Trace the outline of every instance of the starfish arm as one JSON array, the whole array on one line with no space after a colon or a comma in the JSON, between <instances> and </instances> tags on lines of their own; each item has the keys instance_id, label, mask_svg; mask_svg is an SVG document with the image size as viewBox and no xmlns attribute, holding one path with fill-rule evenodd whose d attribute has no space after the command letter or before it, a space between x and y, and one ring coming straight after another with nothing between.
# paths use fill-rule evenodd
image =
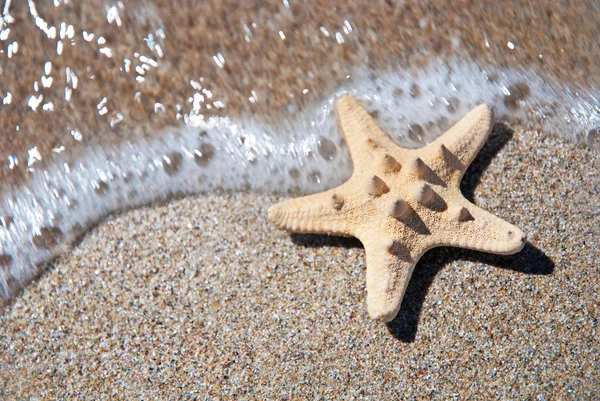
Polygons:
<instances>
[{"instance_id":1,"label":"starfish arm","mask_svg":"<svg viewBox=\"0 0 600 401\"><path fill-rule=\"evenodd\" d=\"M290 232L324 234L350 236L354 235L348 223L351 220L346 210L344 210L344 201L340 193L340 187L328 191L298 198L289 199L278 203L270 207L268 211L268 217L269 221L279 228Z\"/></svg>"},{"instance_id":2,"label":"starfish arm","mask_svg":"<svg viewBox=\"0 0 600 401\"><path fill-rule=\"evenodd\" d=\"M437 157L441 156L438 160L444 159L447 163L453 166L441 166L441 169L447 169L447 167L453 167L461 172L460 179L470 164L474 159L486 141L490 133L493 126L493 111L490 106L485 103L476 107L441 136L425 147L423 149L423 153L427 153Z\"/></svg>"},{"instance_id":3,"label":"starfish arm","mask_svg":"<svg viewBox=\"0 0 600 401\"><path fill-rule=\"evenodd\" d=\"M386 322L393 320L400 309L403 298L414 269L416 261L412 259L408 250L394 241L382 241L370 236L370 240L362 241L365 248L367 265L366 275L367 289L367 306L369 314L372 318Z\"/></svg>"},{"instance_id":4,"label":"starfish arm","mask_svg":"<svg viewBox=\"0 0 600 401\"><path fill-rule=\"evenodd\" d=\"M520 229L504 220L480 208L464 199L463 201L464 205L459 207L468 211L465 215L466 218L461 221L454 220L454 226L449 225L445 238L435 245L442 246L450 245L489 253L507 255L519 252L525 244L526 236ZM452 209L457 210L456 205Z\"/></svg>"},{"instance_id":5,"label":"starfish arm","mask_svg":"<svg viewBox=\"0 0 600 401\"><path fill-rule=\"evenodd\" d=\"M393 148L399 148L378 126L371 116L357 100L350 96L344 96L338 100L336 107L336 112L340 127L348 147L355 171L363 172L373 165L373 153L376 149Z\"/></svg>"}]
</instances>

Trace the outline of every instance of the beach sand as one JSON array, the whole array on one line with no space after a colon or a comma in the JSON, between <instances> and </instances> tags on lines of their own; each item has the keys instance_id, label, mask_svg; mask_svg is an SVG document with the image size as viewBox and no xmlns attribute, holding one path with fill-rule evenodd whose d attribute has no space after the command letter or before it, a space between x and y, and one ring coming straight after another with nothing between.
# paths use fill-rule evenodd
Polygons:
<instances>
[{"instance_id":1,"label":"beach sand","mask_svg":"<svg viewBox=\"0 0 600 401\"><path fill-rule=\"evenodd\" d=\"M289 195L274 196L246 193L192 197L113 216L86 235L72 252L54 263L45 274L4 309L0 317L0 399L88 398L93 399L434 399L594 399L600 392L600 342L598 334L600 271L599 219L600 157L596 151L499 124L463 181L463 192L477 204L521 228L528 236L528 245L515 256L495 256L454 248L438 248L427 253L418 264L398 317L388 325L368 319L365 302L365 253L358 240L324 236L290 235L275 229L266 219L267 206Z\"/></svg>"},{"instance_id":2,"label":"beach sand","mask_svg":"<svg viewBox=\"0 0 600 401\"><path fill-rule=\"evenodd\" d=\"M313 399L594 399L600 397L600 341L598 337L600 269L600 157L598 150L547 137L551 134L574 138L581 132L538 133L500 124L463 180L463 193L475 203L523 229L530 243L516 256L497 256L454 248L438 248L427 253L417 265L398 317L388 325L370 320L365 306L365 251L356 239L310 235L287 235L267 222L267 207L293 194L220 193L186 198L109 217L51 265L41 277L0 310L0 399ZM531 68L572 87L598 87L599 67L597 5L593 0L578 1L559 8L555 1L453 2L391 1L351 2L287 8L280 0L258 2L127 1L122 29L111 23L96 2L56 6L50 2L37 4L39 14L55 25L74 23L78 39L59 55L56 43L40 31L26 2L13 2L11 11L16 21L9 39L21 45L12 61L3 58L2 94L12 93L13 103L0 108L0 160L0 195L28 184L28 151L35 146L44 158L36 166L51 165L61 145L74 157L91 146L159 135L162 128L180 123L174 111L190 97L190 79L200 79L227 108L205 110L206 116L257 117L272 123L292 103L300 112L331 94L357 67L418 71L432 60L470 60L494 67ZM144 84L122 71L124 57L151 53L143 36L164 28L165 59L145 74ZM27 101L50 60L56 85L39 89L57 107L53 113L30 110ZM67 66L81 79L70 101L64 97ZM114 52L114 59L100 55L100 34ZM334 32L342 32L346 20L353 30L340 45ZM82 28L98 35L92 43L78 37ZM98 103L106 96L110 114L100 116ZM127 117L118 126L108 125L117 111ZM13 154L22 161L17 167L5 163ZM227 63L217 68L214 57L222 53ZM74 127L84 134L80 142L71 134ZM170 113L155 112L160 102ZM9 264L0 254L0 268ZM254 91L260 101L248 101Z\"/></svg>"}]
</instances>

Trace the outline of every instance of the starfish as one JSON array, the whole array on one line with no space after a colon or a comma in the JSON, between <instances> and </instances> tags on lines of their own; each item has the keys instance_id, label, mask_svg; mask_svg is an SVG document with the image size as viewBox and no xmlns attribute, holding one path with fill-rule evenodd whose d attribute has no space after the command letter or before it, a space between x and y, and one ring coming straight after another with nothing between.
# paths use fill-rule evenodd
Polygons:
<instances>
[{"instance_id":1,"label":"starfish","mask_svg":"<svg viewBox=\"0 0 600 401\"><path fill-rule=\"evenodd\" d=\"M487 104L479 105L433 142L419 149L408 149L398 146L379 127L357 100L349 96L338 99L336 107L337 118L347 144L354 167L353 175L343 185L321 193L283 201L269 207L268 218L278 228L300 233L312 233L357 237L365 247L367 263L367 309L372 318L387 322L393 320L397 314L416 263L427 250L441 246L452 246L498 254L512 254L522 250L526 238L520 229L480 208L467 200L460 191L460 183L465 172L489 136L493 123L493 111Z\"/></svg>"}]
</instances>

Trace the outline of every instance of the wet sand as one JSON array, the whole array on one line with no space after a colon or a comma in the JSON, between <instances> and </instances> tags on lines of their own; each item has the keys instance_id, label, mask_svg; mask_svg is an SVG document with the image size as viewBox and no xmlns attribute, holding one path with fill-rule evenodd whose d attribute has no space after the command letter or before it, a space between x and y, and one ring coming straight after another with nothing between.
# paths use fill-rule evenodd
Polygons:
<instances>
[{"instance_id":1,"label":"wet sand","mask_svg":"<svg viewBox=\"0 0 600 401\"><path fill-rule=\"evenodd\" d=\"M11 93L12 103L0 105L0 161L0 193L29 181L28 151L36 146L42 158L34 167L39 170L57 158L56 149L62 149L75 159L86 148L98 143L111 145L153 136L172 126L182 126L176 115L190 113L190 99L196 91L189 83L194 81L212 94L200 111L205 116L250 116L267 120L270 124L287 123L288 107L300 112L307 106L326 98L359 67L367 67L374 71L406 69L417 73L433 59L450 60L471 60L482 66L534 69L545 79L558 80L575 89L599 85L600 54L597 50L597 39L600 35L597 1L583 0L558 5L554 0L526 2L516 0L447 2L414 0L407 1L325 2L300 3L276 0L258 2L166 0L135 0L127 2L123 9L116 8L120 23L108 21L106 8L95 2L73 2L56 7L52 2L37 2L35 9L44 22L60 31L61 23L74 26L75 36L50 38L36 26L27 3L13 1L10 11L15 21L6 43L17 42L20 50L9 59L3 56L0 96ZM47 61L52 63L51 74L55 82L47 87L41 83ZM27 105L31 96L44 98L35 111ZM21 161L11 169L7 161L12 154ZM52 102L53 111L42 111L42 103ZM213 101L221 101L225 106L206 108ZM77 84L67 77L67 71L78 77ZM151 58L155 64L140 61L142 56ZM81 31L95 36L85 40ZM64 49L58 55L58 41ZM161 45L161 58L155 45Z\"/></svg>"},{"instance_id":2,"label":"wet sand","mask_svg":"<svg viewBox=\"0 0 600 401\"><path fill-rule=\"evenodd\" d=\"M515 256L495 256L454 248L441 248L428 252L418 264L398 317L388 325L369 320L365 304L365 257L357 240L322 236L291 236L272 227L265 218L268 206L283 197L254 194L214 194L173 201L165 205L136 210L110 218L83 238L80 244L4 309L0 318L0 393L3 399L89 398L98 399L291 399L310 398L343 399L594 399L600 388L600 341L597 336L600 307L597 294L600 281L599 209L600 157L596 151L497 124L493 135L463 180L463 193L479 205L520 227L528 236L529 244Z\"/></svg>"}]
</instances>

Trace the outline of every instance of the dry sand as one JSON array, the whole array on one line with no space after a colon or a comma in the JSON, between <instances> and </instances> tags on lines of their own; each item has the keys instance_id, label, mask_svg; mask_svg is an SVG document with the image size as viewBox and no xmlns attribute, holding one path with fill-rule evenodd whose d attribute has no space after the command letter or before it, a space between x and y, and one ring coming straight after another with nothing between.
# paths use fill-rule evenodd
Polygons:
<instances>
[{"instance_id":1,"label":"dry sand","mask_svg":"<svg viewBox=\"0 0 600 401\"><path fill-rule=\"evenodd\" d=\"M600 260L598 199L600 163L599 153L529 132L511 132L500 125L467 174L462 191L479 205L522 228L529 236L529 245L518 255L501 257L453 248L431 250L418 264L398 317L388 325L369 320L365 305L365 261L363 249L356 240L319 236L291 236L272 227L266 220L266 208L281 197L252 194L216 194L174 201L162 206L140 209L109 219L87 235L71 253L55 263L39 281L31 285L0 315L0 399L86 398L91 399L399 399L595 399L600 395L600 341L598 337Z\"/></svg>"}]
</instances>

